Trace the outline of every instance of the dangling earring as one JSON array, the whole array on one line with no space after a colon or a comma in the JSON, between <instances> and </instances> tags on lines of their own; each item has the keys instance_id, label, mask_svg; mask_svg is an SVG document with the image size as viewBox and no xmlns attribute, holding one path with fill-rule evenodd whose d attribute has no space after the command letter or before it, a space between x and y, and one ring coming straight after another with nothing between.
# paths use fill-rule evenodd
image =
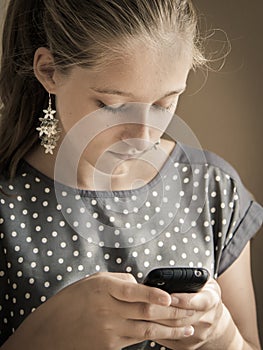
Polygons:
<instances>
[{"instance_id":1,"label":"dangling earring","mask_svg":"<svg viewBox=\"0 0 263 350\"><path fill-rule=\"evenodd\" d=\"M159 140L154 143L153 147L156 151L161 142L160 138Z\"/></svg>"},{"instance_id":2,"label":"dangling earring","mask_svg":"<svg viewBox=\"0 0 263 350\"><path fill-rule=\"evenodd\" d=\"M60 131L57 126L59 120L55 118L54 115L56 112L56 110L53 110L51 106L51 97L49 92L49 103L48 108L43 110L44 114L45 113L44 117L38 119L41 123L40 126L35 129L39 132L39 137L41 140L41 144L45 149L45 153L48 153L53 154L53 150L56 146L57 142L59 138Z\"/></svg>"}]
</instances>

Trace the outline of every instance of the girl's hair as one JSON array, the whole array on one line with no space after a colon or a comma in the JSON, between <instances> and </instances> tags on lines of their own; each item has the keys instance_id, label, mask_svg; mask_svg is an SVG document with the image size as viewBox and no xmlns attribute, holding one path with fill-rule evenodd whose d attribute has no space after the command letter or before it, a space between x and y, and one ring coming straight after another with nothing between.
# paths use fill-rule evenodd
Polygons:
<instances>
[{"instance_id":1,"label":"girl's hair","mask_svg":"<svg viewBox=\"0 0 263 350\"><path fill-rule=\"evenodd\" d=\"M2 52L0 80L1 117L0 122L0 172L6 171L9 177L13 177L19 162L25 155L38 141L38 135L35 129L43 109L48 105L48 94L34 75L33 68L34 53L38 47L47 47L54 56L55 68L66 75L76 65L89 68L99 69L107 64L117 57L130 52L135 41L139 40L154 48L164 44L172 45L180 41L186 44L193 58L193 67L203 64L205 59L202 53L197 27L197 20L191 1L182 0L53 0L10 0L8 7L3 31Z\"/></svg>"}]
</instances>

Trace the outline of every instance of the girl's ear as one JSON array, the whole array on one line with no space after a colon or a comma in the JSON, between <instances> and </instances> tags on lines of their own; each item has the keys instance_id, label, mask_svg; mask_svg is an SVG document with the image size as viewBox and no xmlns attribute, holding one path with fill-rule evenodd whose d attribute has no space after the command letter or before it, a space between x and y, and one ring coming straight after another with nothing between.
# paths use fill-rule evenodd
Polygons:
<instances>
[{"instance_id":1,"label":"girl's ear","mask_svg":"<svg viewBox=\"0 0 263 350\"><path fill-rule=\"evenodd\" d=\"M54 78L55 68L53 55L51 53L48 49L44 47L41 47L36 50L34 57L33 65L34 73L36 77L38 80L49 93L56 94L56 83Z\"/></svg>"}]
</instances>

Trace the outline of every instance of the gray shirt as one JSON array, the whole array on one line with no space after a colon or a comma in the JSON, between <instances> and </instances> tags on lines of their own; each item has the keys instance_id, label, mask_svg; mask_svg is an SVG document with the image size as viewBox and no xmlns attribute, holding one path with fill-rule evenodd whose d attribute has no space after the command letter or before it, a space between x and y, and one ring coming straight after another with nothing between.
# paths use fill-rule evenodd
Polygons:
<instances>
[{"instance_id":1,"label":"gray shirt","mask_svg":"<svg viewBox=\"0 0 263 350\"><path fill-rule=\"evenodd\" d=\"M227 269L237 258L246 244L263 224L263 209L244 187L234 169L225 161L211 152L198 150L178 143L169 158L156 177L146 185L134 190L112 191L92 191L75 189L56 183L22 160L16 176L11 182L1 175L0 184L4 193L0 193L0 346L32 311L63 288L84 277L100 271L123 272L131 272L140 283L148 271L155 267L168 266L205 266L215 278ZM128 349L165 349L150 341L133 346Z\"/></svg>"}]
</instances>

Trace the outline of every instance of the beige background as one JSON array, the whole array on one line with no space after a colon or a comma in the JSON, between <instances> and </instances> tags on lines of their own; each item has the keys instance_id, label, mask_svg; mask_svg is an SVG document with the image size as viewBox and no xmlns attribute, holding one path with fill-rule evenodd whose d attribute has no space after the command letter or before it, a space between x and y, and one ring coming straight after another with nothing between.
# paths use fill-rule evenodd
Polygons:
<instances>
[{"instance_id":1,"label":"beige background","mask_svg":"<svg viewBox=\"0 0 263 350\"><path fill-rule=\"evenodd\" d=\"M231 43L232 49L226 59L225 67L218 72L209 72L206 82L203 73L191 74L189 81L189 88L181 100L178 111L178 115L185 120L195 133L203 147L212 150L230 162L238 171L244 183L262 205L263 203L263 191L262 187L263 171L262 158L263 144L263 120L262 116L263 84L263 23L262 19L263 7L263 0L257 0L250 1L244 0L228 0L193 0L201 12L206 16L207 28L218 28L225 31ZM263 239L263 229L252 242L252 263L258 312L259 327L263 344L263 282L262 273ZM222 50L227 37L217 29L215 36L210 39L209 47L213 50L216 57L222 56ZM7 0L0 0L0 15L4 4ZM214 68L218 68L222 60L212 65Z\"/></svg>"},{"instance_id":2,"label":"beige background","mask_svg":"<svg viewBox=\"0 0 263 350\"><path fill-rule=\"evenodd\" d=\"M198 138L202 147L214 151L228 161L235 167L247 188L253 193L257 200L263 205L263 117L262 113L263 105L263 25L262 17L263 9L263 0L248 1L244 0L233 1L229 0L193 0L200 12L206 16L207 29L218 28L226 32L232 48L226 59L223 69L217 72L209 72L207 81L202 73L194 73L190 75L188 83L189 86L184 96L182 96L177 114L186 121ZM262 345L263 343L263 277L262 271L263 265L263 228L252 242L252 264L258 312L258 321ZM226 37L224 33L217 30L214 37L210 38L209 47L214 51L214 55L219 57L224 54L219 50L223 48ZM211 65L217 70L222 60ZM224 53L228 49L225 45Z\"/></svg>"}]
</instances>

